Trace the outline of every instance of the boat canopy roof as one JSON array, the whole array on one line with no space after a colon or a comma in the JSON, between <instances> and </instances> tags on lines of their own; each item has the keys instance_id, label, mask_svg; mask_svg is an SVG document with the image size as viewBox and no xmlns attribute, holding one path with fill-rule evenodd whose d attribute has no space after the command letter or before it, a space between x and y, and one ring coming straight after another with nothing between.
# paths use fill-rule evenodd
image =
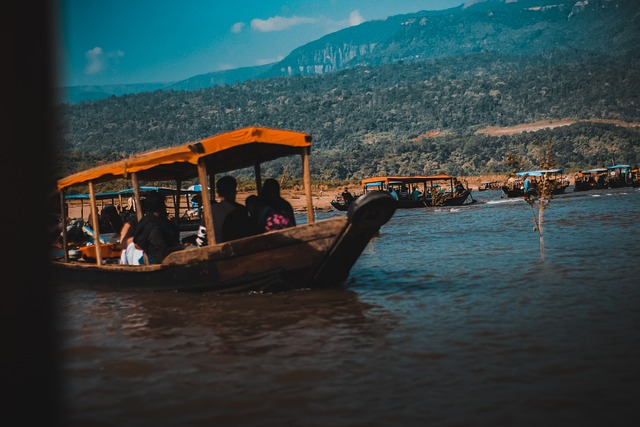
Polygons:
<instances>
[{"instance_id":1,"label":"boat canopy roof","mask_svg":"<svg viewBox=\"0 0 640 427\"><path fill-rule=\"evenodd\" d=\"M597 173L602 173L607 172L607 169L605 168L595 168L593 169L592 169L580 171L577 173L584 173L582 174L588 173L586 174Z\"/></svg>"},{"instance_id":2,"label":"boat canopy roof","mask_svg":"<svg viewBox=\"0 0 640 427\"><path fill-rule=\"evenodd\" d=\"M363 179L362 182L363 187L368 187L384 185L405 183L404 184L425 182L430 181L447 180L452 179L455 177L445 174L436 174L438 175L418 176L377 176Z\"/></svg>"},{"instance_id":3,"label":"boat canopy roof","mask_svg":"<svg viewBox=\"0 0 640 427\"><path fill-rule=\"evenodd\" d=\"M200 190L190 190L188 189L179 191L176 189L164 187L142 186L139 189L140 193L143 194L155 192L166 196L181 195L195 194L200 192ZM118 191L95 193L96 200L114 199L122 196L129 197L134 195L134 188L129 188ZM65 199L86 200L90 200L90 195L86 192L81 194L71 194L65 195Z\"/></svg>"},{"instance_id":4,"label":"boat canopy roof","mask_svg":"<svg viewBox=\"0 0 640 427\"><path fill-rule=\"evenodd\" d=\"M564 173L562 168L558 168L556 169L538 170L526 171L522 171L517 173L517 176L522 176L526 175L531 176L541 176L549 174L560 174Z\"/></svg>"},{"instance_id":5,"label":"boat canopy roof","mask_svg":"<svg viewBox=\"0 0 640 427\"><path fill-rule=\"evenodd\" d=\"M140 180L152 181L173 180L185 181L198 176L197 165L200 158L204 160L210 173L221 173L254 166L260 163L296 154L301 154L311 146L312 139L310 134L301 132L260 127L248 127L216 135L196 141L177 146L154 150L134 155L128 158L82 171L58 180L57 187L59 191L75 185L92 182L104 182L128 177L132 173L137 173Z\"/></svg>"},{"instance_id":6,"label":"boat canopy roof","mask_svg":"<svg viewBox=\"0 0 640 427\"><path fill-rule=\"evenodd\" d=\"M616 165L608 166L607 168L608 170L619 169L625 169L630 170L632 166L628 165L618 164L620 165Z\"/></svg>"}]
</instances>

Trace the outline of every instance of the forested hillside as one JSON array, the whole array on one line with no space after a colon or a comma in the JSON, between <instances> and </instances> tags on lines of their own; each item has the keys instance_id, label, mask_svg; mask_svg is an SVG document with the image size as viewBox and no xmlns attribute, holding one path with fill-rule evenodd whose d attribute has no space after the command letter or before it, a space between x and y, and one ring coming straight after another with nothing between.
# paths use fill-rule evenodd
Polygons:
<instances>
[{"instance_id":1,"label":"forested hillside","mask_svg":"<svg viewBox=\"0 0 640 427\"><path fill-rule=\"evenodd\" d=\"M503 158L507 151L531 157L532 144L552 139L558 165L572 170L619 162L640 164L640 128L591 122L582 122L559 128L495 137L475 133L486 126L507 126L538 121L570 118L582 120L596 118L640 122L640 54L614 58L567 52L559 52L542 57L513 57L490 54L469 55L417 63L364 67L316 76L280 77L194 91L159 91L59 107L59 156L56 160L60 177L103 161L112 161L133 153L183 143L241 127L265 126L310 132L314 139L312 154L312 179L355 179L378 174L419 174L440 171L458 175L500 173L508 170ZM283 163L273 163L264 176L279 176L283 171ZM296 175L297 162L292 162L287 171Z\"/></svg>"}]
</instances>

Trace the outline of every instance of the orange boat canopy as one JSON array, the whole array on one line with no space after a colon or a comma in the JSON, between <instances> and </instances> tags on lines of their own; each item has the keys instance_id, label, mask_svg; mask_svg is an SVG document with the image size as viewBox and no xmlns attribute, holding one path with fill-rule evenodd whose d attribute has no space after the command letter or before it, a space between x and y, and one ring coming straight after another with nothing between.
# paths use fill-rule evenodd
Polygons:
<instances>
[{"instance_id":1,"label":"orange boat canopy","mask_svg":"<svg viewBox=\"0 0 640 427\"><path fill-rule=\"evenodd\" d=\"M169 180L177 180L184 181L198 176L197 165L200 158L204 160L210 173L220 173L254 166L261 163L283 157L302 153L310 148L312 141L310 134L295 131L256 127L248 127L212 136L198 141L178 146L154 150L132 156L126 159L85 170L58 180L57 187L59 191L72 186L91 182L104 182L127 177L132 173L137 173L140 180L152 181Z\"/></svg>"}]
</instances>

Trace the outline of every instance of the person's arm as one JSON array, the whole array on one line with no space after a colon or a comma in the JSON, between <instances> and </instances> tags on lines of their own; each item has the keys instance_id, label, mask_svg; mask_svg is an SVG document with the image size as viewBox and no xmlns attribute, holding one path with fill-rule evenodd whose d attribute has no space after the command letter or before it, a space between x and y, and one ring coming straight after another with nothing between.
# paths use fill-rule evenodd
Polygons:
<instances>
[{"instance_id":1,"label":"person's arm","mask_svg":"<svg viewBox=\"0 0 640 427\"><path fill-rule=\"evenodd\" d=\"M131 227L131 223L130 222L126 222L123 226L120 232L120 245L122 249L126 249L128 245L128 239L129 231Z\"/></svg>"}]
</instances>

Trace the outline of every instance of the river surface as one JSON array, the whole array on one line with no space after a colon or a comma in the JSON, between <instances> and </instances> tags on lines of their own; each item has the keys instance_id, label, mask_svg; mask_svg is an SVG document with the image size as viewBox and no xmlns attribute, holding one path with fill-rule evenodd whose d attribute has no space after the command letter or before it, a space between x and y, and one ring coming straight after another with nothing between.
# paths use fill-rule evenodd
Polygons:
<instances>
[{"instance_id":1,"label":"river surface","mask_svg":"<svg viewBox=\"0 0 640 427\"><path fill-rule=\"evenodd\" d=\"M63 424L71 426L503 426L640 426L640 192L633 188L574 193L570 186L566 194L554 197L544 215L544 258L529 206L520 199L501 199L499 191L473 192L477 203L457 208L400 209L371 242L353 268L344 289L222 296L204 293L129 293L60 288L56 292ZM344 213L320 212L317 219Z\"/></svg>"}]
</instances>

